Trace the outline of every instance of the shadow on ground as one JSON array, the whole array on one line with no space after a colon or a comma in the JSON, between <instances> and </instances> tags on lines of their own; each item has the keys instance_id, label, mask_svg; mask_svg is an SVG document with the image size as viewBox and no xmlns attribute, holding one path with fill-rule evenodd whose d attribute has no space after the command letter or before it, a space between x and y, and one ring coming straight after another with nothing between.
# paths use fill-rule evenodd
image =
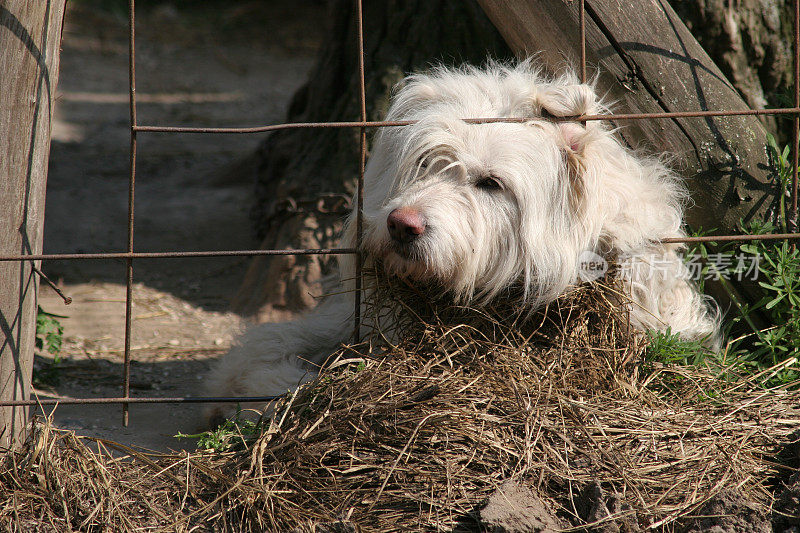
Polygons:
<instances>
[{"instance_id":1,"label":"shadow on ground","mask_svg":"<svg viewBox=\"0 0 800 533\"><path fill-rule=\"evenodd\" d=\"M151 1L136 11L138 124L213 126L244 126L282 122L290 98L305 80L322 36L325 14L322 2L278 2L207 3L190 5ZM44 253L124 252L127 244L128 177L129 173L128 30L123 10L82 0L69 3L65 24L47 192ZM258 248L250 230L249 214L254 168L250 156L265 136L139 134L134 243L136 251L178 251ZM226 310L247 267L247 258L137 260L134 266L132 395L198 395L202 378L213 358L225 351L244 319ZM48 312L63 315L65 343L59 383L46 390L53 397L120 396L125 304L124 261L45 261L43 269L75 302L68 307L43 284L39 304ZM62 406L55 411L55 424L86 434L157 449L181 447L170 435L193 430L199 406L131 405L131 426L122 429L120 406Z\"/></svg>"}]
</instances>

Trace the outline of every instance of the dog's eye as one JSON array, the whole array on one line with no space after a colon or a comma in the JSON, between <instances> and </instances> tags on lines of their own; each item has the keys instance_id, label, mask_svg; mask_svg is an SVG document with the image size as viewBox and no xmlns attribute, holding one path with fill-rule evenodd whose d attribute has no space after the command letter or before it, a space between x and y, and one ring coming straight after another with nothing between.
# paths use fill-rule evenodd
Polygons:
<instances>
[{"instance_id":1,"label":"dog's eye","mask_svg":"<svg viewBox=\"0 0 800 533\"><path fill-rule=\"evenodd\" d=\"M424 156L417 160L416 168L417 166L417 171L422 174L426 173L429 165L429 161L427 156Z\"/></svg>"},{"instance_id":2,"label":"dog's eye","mask_svg":"<svg viewBox=\"0 0 800 533\"><path fill-rule=\"evenodd\" d=\"M502 182L497 178L493 176L484 176L475 182L475 186L480 189L488 191L500 191L504 190Z\"/></svg>"}]
</instances>

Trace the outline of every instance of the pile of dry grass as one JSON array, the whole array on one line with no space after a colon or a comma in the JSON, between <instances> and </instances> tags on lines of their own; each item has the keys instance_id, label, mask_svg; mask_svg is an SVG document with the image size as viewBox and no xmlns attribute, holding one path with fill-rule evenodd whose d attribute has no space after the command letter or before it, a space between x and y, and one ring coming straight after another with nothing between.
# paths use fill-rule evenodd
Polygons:
<instances>
[{"instance_id":1,"label":"pile of dry grass","mask_svg":"<svg viewBox=\"0 0 800 533\"><path fill-rule=\"evenodd\" d=\"M615 304L613 285L582 286L531 317L510 306L479 311L429 302L410 287L377 290L371 315L393 313L397 331L376 331L368 343L342 348L319 378L282 402L263 434L245 449L221 454L201 453L178 456L147 456L136 452L125 460L91 452L71 435L38 428L21 454L8 454L0 472L0 528L26 530L26 524L51 524L54 530L144 529L238 531L314 530L314 524L339 523L340 530L391 531L478 529L480 508L492 491L510 477L528 482L566 526L598 526L610 522L672 530L723 489L735 488L757 505L771 506L770 482L775 473L774 456L800 422L799 393L782 389L767 391L713 378L708 371L643 363L644 340L630 329L624 309Z\"/></svg>"}]
</instances>

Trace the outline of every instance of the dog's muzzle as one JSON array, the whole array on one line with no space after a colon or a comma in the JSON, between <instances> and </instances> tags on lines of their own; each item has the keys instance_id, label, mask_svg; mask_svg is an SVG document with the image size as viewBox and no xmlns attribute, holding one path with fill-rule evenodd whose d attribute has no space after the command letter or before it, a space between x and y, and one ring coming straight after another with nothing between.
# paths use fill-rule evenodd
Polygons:
<instances>
[{"instance_id":1,"label":"dog's muzzle","mask_svg":"<svg viewBox=\"0 0 800 533\"><path fill-rule=\"evenodd\" d=\"M426 231L426 223L425 219L421 213L415 209L410 207L402 207L393 210L387 217L387 222L388 232L394 244L406 245L410 244L419 238Z\"/></svg>"},{"instance_id":2,"label":"dog's muzzle","mask_svg":"<svg viewBox=\"0 0 800 533\"><path fill-rule=\"evenodd\" d=\"M414 260L418 258L419 251L417 246L421 237L425 234L427 227L426 219L418 210L411 207L403 207L392 210L387 218L387 227L390 238L390 249L405 260Z\"/></svg>"}]
</instances>

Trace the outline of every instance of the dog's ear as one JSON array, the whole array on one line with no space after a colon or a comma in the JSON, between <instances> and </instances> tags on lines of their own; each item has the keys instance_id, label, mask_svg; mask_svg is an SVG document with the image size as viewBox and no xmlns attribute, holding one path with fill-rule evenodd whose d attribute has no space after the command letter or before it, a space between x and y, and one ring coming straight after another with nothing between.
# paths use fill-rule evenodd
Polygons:
<instances>
[{"instance_id":1,"label":"dog's ear","mask_svg":"<svg viewBox=\"0 0 800 533\"><path fill-rule=\"evenodd\" d=\"M536 93L535 101L542 115L551 115L555 117L576 117L582 115L595 114L598 110L598 105L596 95L592 87L586 84L574 84L570 85L554 84L542 88Z\"/></svg>"},{"instance_id":2,"label":"dog's ear","mask_svg":"<svg viewBox=\"0 0 800 533\"><path fill-rule=\"evenodd\" d=\"M555 124L571 181L575 183L573 188L580 187L580 179L584 170L584 157L587 145L591 138L590 129L576 121L564 121L563 119L573 117L577 118L582 115L596 114L599 110L596 95L592 87L586 84L569 84L556 83L542 87L538 90L534 99L534 103L538 108L540 116L560 118Z\"/></svg>"},{"instance_id":3,"label":"dog's ear","mask_svg":"<svg viewBox=\"0 0 800 533\"><path fill-rule=\"evenodd\" d=\"M564 159L569 187L569 197L572 210L577 212L583 204L586 186L584 176L586 171L585 160L586 149L591 137L591 132L577 122L562 122L555 125L558 132L560 148Z\"/></svg>"},{"instance_id":4,"label":"dog's ear","mask_svg":"<svg viewBox=\"0 0 800 533\"><path fill-rule=\"evenodd\" d=\"M583 172L584 167L583 162L585 155L587 146L591 140L592 134L586 127L576 122L561 122L556 125L559 137L559 142L572 178L578 178Z\"/></svg>"}]
</instances>

